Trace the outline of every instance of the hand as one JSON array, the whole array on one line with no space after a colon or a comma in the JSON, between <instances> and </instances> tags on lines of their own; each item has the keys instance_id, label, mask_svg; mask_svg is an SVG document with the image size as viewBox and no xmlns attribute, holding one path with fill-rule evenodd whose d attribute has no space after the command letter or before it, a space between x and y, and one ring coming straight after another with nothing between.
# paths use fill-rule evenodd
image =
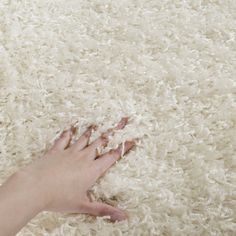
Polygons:
<instances>
[{"instance_id":1,"label":"hand","mask_svg":"<svg viewBox=\"0 0 236 236\"><path fill-rule=\"evenodd\" d=\"M75 143L71 144L72 138L76 131L76 129L73 125L69 130L64 131L56 141L52 148L40 159L20 171L21 175L31 180L36 183L42 194L40 197L44 200L44 210L57 212L78 213L87 213L96 216L110 216L111 221L118 221L126 219L127 215L121 210L100 202L92 202L87 193L89 189L93 186L97 179L103 175L105 171L109 169L121 156L122 152L126 153L135 146L135 141L127 141L116 149L110 151L100 156L98 154L97 149L107 145L109 136L113 134L115 130L123 129L128 122L128 118L123 118L115 128L111 129L104 133L97 139L90 144L88 143L93 129L97 128L94 125L90 126L85 132Z\"/></svg>"}]
</instances>

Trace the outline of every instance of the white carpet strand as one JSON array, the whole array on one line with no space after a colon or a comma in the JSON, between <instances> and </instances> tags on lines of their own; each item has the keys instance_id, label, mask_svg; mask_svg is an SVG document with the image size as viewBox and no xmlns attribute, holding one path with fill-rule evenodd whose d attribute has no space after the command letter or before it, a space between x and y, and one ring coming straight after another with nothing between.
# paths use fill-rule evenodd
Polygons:
<instances>
[{"instance_id":1,"label":"white carpet strand","mask_svg":"<svg viewBox=\"0 0 236 236\"><path fill-rule=\"evenodd\" d=\"M53 0L0 0L0 179L1 183L14 171L41 156L59 131L78 119L80 134L89 123L98 122L101 131L118 121L121 116L131 116L131 121L126 130L117 133L110 147L114 146L128 138L140 138L137 148L122 159L93 188L95 198L126 210L130 216L129 220L113 224L104 219L83 215L63 215L44 212L40 214L19 232L18 236L42 235L49 236L76 235L113 236L124 235L131 236L168 235L235 235L236 229L236 0L230 0L102 0Z\"/></svg>"}]
</instances>

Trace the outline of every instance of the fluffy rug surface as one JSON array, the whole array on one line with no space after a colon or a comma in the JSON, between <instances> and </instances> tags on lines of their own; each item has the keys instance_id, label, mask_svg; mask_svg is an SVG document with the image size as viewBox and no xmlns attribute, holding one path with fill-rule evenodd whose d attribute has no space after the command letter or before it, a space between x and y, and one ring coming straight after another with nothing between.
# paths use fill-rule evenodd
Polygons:
<instances>
[{"instance_id":1,"label":"fluffy rug surface","mask_svg":"<svg viewBox=\"0 0 236 236\"><path fill-rule=\"evenodd\" d=\"M126 210L129 214L129 220L113 224L104 219L83 215L64 215L44 212L40 214L19 232L18 236L41 235L87 235L110 236L127 235L131 236L148 235L235 235L236 229L236 43L236 1L232 0L118 0L60 0L56 1L40 0L0 0L0 184L16 170L42 155L45 149L49 147L58 132L75 121L79 120L79 135L89 123L97 123L101 132L125 116L131 116L131 121L125 130L116 134L110 147L114 146L125 139L136 137L140 138L137 148L119 161L93 188L95 198Z\"/></svg>"}]
</instances>

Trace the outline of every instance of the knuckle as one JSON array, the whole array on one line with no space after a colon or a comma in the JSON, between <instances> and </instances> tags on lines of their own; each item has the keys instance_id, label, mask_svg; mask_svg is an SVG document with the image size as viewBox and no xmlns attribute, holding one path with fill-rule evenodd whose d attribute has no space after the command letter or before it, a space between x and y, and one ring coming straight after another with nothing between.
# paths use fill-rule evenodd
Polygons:
<instances>
[{"instance_id":1,"label":"knuckle","mask_svg":"<svg viewBox=\"0 0 236 236\"><path fill-rule=\"evenodd\" d=\"M71 148L65 151L68 151L68 154L74 158L79 157L77 156L81 156L80 152L74 147L75 148Z\"/></svg>"}]
</instances>

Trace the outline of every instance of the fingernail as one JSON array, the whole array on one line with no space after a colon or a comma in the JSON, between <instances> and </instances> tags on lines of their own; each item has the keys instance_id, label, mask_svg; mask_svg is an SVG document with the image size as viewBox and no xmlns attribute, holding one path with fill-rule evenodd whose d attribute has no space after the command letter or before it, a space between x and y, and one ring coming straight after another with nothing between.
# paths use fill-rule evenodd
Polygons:
<instances>
[{"instance_id":1,"label":"fingernail","mask_svg":"<svg viewBox=\"0 0 236 236\"><path fill-rule=\"evenodd\" d=\"M117 129L122 129L127 125L129 118L130 117L123 117L120 121L117 126Z\"/></svg>"},{"instance_id":2,"label":"fingernail","mask_svg":"<svg viewBox=\"0 0 236 236\"><path fill-rule=\"evenodd\" d=\"M123 117L121 120L121 122L127 123L129 119L129 117Z\"/></svg>"},{"instance_id":3,"label":"fingernail","mask_svg":"<svg viewBox=\"0 0 236 236\"><path fill-rule=\"evenodd\" d=\"M109 139L105 133L101 135L102 145L107 145L107 144L109 140Z\"/></svg>"},{"instance_id":4,"label":"fingernail","mask_svg":"<svg viewBox=\"0 0 236 236\"><path fill-rule=\"evenodd\" d=\"M136 142L133 140L129 141L127 141L126 140L125 145L127 145L128 149L131 148L136 145Z\"/></svg>"},{"instance_id":5,"label":"fingernail","mask_svg":"<svg viewBox=\"0 0 236 236\"><path fill-rule=\"evenodd\" d=\"M92 131L93 130L97 130L98 126L94 124L92 124L87 128L90 129Z\"/></svg>"},{"instance_id":6,"label":"fingernail","mask_svg":"<svg viewBox=\"0 0 236 236\"><path fill-rule=\"evenodd\" d=\"M84 133L86 137L90 137L92 133L92 131L96 129L97 126L93 124L89 126L85 132L86 133Z\"/></svg>"},{"instance_id":7,"label":"fingernail","mask_svg":"<svg viewBox=\"0 0 236 236\"><path fill-rule=\"evenodd\" d=\"M73 135L76 133L77 128L73 125L72 125L70 129L70 134Z\"/></svg>"},{"instance_id":8,"label":"fingernail","mask_svg":"<svg viewBox=\"0 0 236 236\"><path fill-rule=\"evenodd\" d=\"M96 131L98 129L98 125L94 124L91 125L92 130Z\"/></svg>"},{"instance_id":9,"label":"fingernail","mask_svg":"<svg viewBox=\"0 0 236 236\"><path fill-rule=\"evenodd\" d=\"M115 211L111 216L110 214L111 219L110 219L112 222L125 220L126 218L127 220L128 216L125 212L121 211Z\"/></svg>"}]
</instances>

